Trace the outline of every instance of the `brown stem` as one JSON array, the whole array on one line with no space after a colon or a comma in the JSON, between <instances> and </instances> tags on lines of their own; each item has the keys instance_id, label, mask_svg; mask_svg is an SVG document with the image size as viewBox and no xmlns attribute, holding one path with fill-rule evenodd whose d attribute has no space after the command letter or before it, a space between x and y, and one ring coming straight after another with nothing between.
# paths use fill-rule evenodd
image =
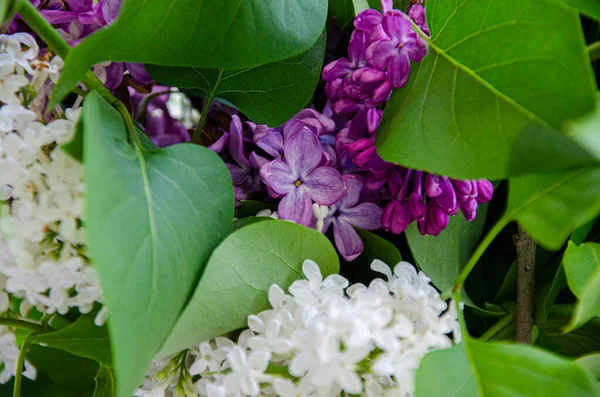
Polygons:
<instances>
[{"instance_id":1,"label":"brown stem","mask_svg":"<svg viewBox=\"0 0 600 397\"><path fill-rule=\"evenodd\" d=\"M517 256L517 303L515 323L515 342L520 343L528 344L532 343L531 338L533 324L534 312L535 278L536 248L536 243L530 235L519 225L517 234L514 238Z\"/></svg>"}]
</instances>

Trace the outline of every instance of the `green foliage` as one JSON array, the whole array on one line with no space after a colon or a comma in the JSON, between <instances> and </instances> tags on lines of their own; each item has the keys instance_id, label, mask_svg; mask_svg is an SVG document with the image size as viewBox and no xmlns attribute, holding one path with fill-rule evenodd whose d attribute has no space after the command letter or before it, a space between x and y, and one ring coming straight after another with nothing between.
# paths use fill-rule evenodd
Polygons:
<instances>
[{"instance_id":1,"label":"green foliage","mask_svg":"<svg viewBox=\"0 0 600 397\"><path fill-rule=\"evenodd\" d=\"M565 271L569 287L579 300L574 311L572 320L567 327L567 331L575 329L584 324L594 317L600 316L600 244L589 243L578 246L570 242L565 253L564 262Z\"/></svg>"},{"instance_id":2,"label":"green foliage","mask_svg":"<svg viewBox=\"0 0 600 397\"><path fill-rule=\"evenodd\" d=\"M250 216L252 217L248 217L236 220L233 224L232 232L233 231L235 231L243 227L256 223L272 220L274 220L273 218L267 217L262 217Z\"/></svg>"},{"instance_id":3,"label":"green foliage","mask_svg":"<svg viewBox=\"0 0 600 397\"><path fill-rule=\"evenodd\" d=\"M218 97L228 101L239 109L255 123L277 126L290 119L309 101L313 94L320 75L325 46L325 35L321 35L318 41L310 49L295 57L251 68L239 70L205 69L148 65L146 70L160 83L184 89L191 89L210 98Z\"/></svg>"},{"instance_id":4,"label":"green foliage","mask_svg":"<svg viewBox=\"0 0 600 397\"><path fill-rule=\"evenodd\" d=\"M109 337L106 327L99 327L94 324L94 320L97 312L93 312L88 314L83 315L73 323L57 331L32 335L26 339L31 343L36 343L63 350L77 356L94 360L106 366L111 366L111 354Z\"/></svg>"},{"instance_id":5,"label":"green foliage","mask_svg":"<svg viewBox=\"0 0 600 397\"><path fill-rule=\"evenodd\" d=\"M86 199L86 239L91 257L99 272L105 303L110 313L109 328L118 383L118 396L129 397L142 378L149 364L168 336L186 302L212 250L231 230L234 202L230 176L222 161L208 149L193 144L182 144L159 150L147 150L142 147L133 147L128 143L123 121L119 113L94 92L86 97L83 111Z\"/></svg>"},{"instance_id":6,"label":"green foliage","mask_svg":"<svg viewBox=\"0 0 600 397\"><path fill-rule=\"evenodd\" d=\"M1 23L11 18L14 11L12 8L13 8L15 0L0 0L0 23Z\"/></svg>"},{"instance_id":7,"label":"green foliage","mask_svg":"<svg viewBox=\"0 0 600 397\"><path fill-rule=\"evenodd\" d=\"M600 380L600 353L590 354L579 358L579 359L575 360L576 363L586 369L590 373L596 377L599 382Z\"/></svg>"},{"instance_id":8,"label":"green foliage","mask_svg":"<svg viewBox=\"0 0 600 397\"><path fill-rule=\"evenodd\" d=\"M588 17L593 18L600 21L600 3L596 0L558 0L569 6L575 8Z\"/></svg>"},{"instance_id":9,"label":"green foliage","mask_svg":"<svg viewBox=\"0 0 600 397\"><path fill-rule=\"evenodd\" d=\"M339 263L337 255L330 242L321 234L314 230L288 222L280 221L269 221L257 223L241 228L229 236L214 251L190 301L161 352L162 357L206 340L246 326L247 315L265 310L268 306L267 293L270 286L276 284L286 289L294 280L302 278L301 269L304 260L310 259L319 264L323 274L327 275L339 272Z\"/></svg>"},{"instance_id":10,"label":"green foliage","mask_svg":"<svg viewBox=\"0 0 600 397\"><path fill-rule=\"evenodd\" d=\"M90 396L94 387L94 377L98 370L99 366L95 361L76 356L61 350L48 347L44 347L36 345L32 345L27 354L27 360L33 364L39 374L41 374L48 379L56 390L56 396L60 389L67 390L70 394L85 397ZM34 394L23 394L23 397L38 397ZM39 397L46 397L43 394Z\"/></svg>"},{"instance_id":11,"label":"green foliage","mask_svg":"<svg viewBox=\"0 0 600 397\"><path fill-rule=\"evenodd\" d=\"M600 213L600 167L590 167L548 174L533 174L511 179L509 183L510 188L507 212L505 216L509 219L516 220L543 246L552 250L558 250L573 230L585 224Z\"/></svg>"},{"instance_id":12,"label":"green foliage","mask_svg":"<svg viewBox=\"0 0 600 397\"><path fill-rule=\"evenodd\" d=\"M481 238L488 209L488 205L481 205L478 210L478 214L475 220L471 222L466 221L461 214L451 218L447 229L441 232L440 236L421 236L415 223L407 228L406 235L413 256L420 269L431 279L433 284L442 292L450 290L458 276L468 261Z\"/></svg>"},{"instance_id":13,"label":"green foliage","mask_svg":"<svg viewBox=\"0 0 600 397\"><path fill-rule=\"evenodd\" d=\"M594 162L593 157L558 131L564 121L591 111L596 107L597 94L582 36L578 14L551 0L533 0L525 4L518 0L485 2L470 0L459 3L453 0L437 0L429 4L427 17L433 35L429 42L430 52L420 64L414 65L409 82L405 87L395 92L387 106L377 134L378 152L385 160L458 178L477 178L500 179L525 173L565 169Z\"/></svg>"},{"instance_id":14,"label":"green foliage","mask_svg":"<svg viewBox=\"0 0 600 397\"><path fill-rule=\"evenodd\" d=\"M371 270L370 266L374 260L378 259L389 265L391 269L402 260L401 254L396 246L385 239L372 232L360 229L356 229L364 245L364 251L354 261L343 264L343 269L346 274L351 274L353 278L364 284L368 284L373 279L381 276L381 273L375 272Z\"/></svg>"},{"instance_id":15,"label":"green foliage","mask_svg":"<svg viewBox=\"0 0 600 397\"><path fill-rule=\"evenodd\" d=\"M81 117L77 122L75 126L75 133L71 141L61 146L64 151L74 159L79 162L83 162L83 120Z\"/></svg>"},{"instance_id":16,"label":"green foliage","mask_svg":"<svg viewBox=\"0 0 600 397\"><path fill-rule=\"evenodd\" d=\"M482 396L509 397L521 396L534 397L544 397L597 396L598 391L593 379L582 367L568 360L535 347L502 343L483 343L473 340L466 340L450 349L435 351L427 354L422 360L416 376L416 397L438 396L443 397L459 396L463 397Z\"/></svg>"},{"instance_id":17,"label":"green foliage","mask_svg":"<svg viewBox=\"0 0 600 397\"><path fill-rule=\"evenodd\" d=\"M327 12L327 2L318 0L227 0L216 2L210 1L182 0L174 2L161 0L123 0L119 16L114 24L91 35L71 51L65 60L65 67L52 99L55 103L65 97L69 90L80 80L91 65L107 60L149 63L162 65L233 69L247 68L292 57L310 48L317 40L323 30Z\"/></svg>"},{"instance_id":18,"label":"green foliage","mask_svg":"<svg viewBox=\"0 0 600 397\"><path fill-rule=\"evenodd\" d=\"M597 108L595 111L580 118L567 123L566 131L570 137L576 141L589 152L596 157L596 159L600 160L600 108ZM598 6L600 9L600 2L598 2ZM595 55L590 52L591 57Z\"/></svg>"},{"instance_id":19,"label":"green foliage","mask_svg":"<svg viewBox=\"0 0 600 397\"><path fill-rule=\"evenodd\" d=\"M584 325L569 332L564 331L572 319L573 313L576 305L564 304L554 306L550 312L546 321L539 324L540 334L535 343L540 346L550 349L558 353L573 357L577 357L595 351L600 351L600 318L595 318Z\"/></svg>"},{"instance_id":20,"label":"green foliage","mask_svg":"<svg viewBox=\"0 0 600 397\"><path fill-rule=\"evenodd\" d=\"M100 368L95 378L95 385L94 393L92 397L111 397L115 396L116 388L114 375L113 370L104 366L100 366Z\"/></svg>"}]
</instances>

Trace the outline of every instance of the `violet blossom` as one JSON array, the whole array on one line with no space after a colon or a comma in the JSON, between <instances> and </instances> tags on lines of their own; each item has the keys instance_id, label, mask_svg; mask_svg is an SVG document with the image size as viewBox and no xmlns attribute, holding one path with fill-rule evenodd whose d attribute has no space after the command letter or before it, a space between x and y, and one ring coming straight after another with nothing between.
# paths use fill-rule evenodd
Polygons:
<instances>
[{"instance_id":1,"label":"violet blossom","mask_svg":"<svg viewBox=\"0 0 600 397\"><path fill-rule=\"evenodd\" d=\"M346 261L351 261L355 259L363 252L364 248L363 242L354 227L367 230L376 230L381 228L382 209L377 204L370 202L365 202L359 203L360 196L363 189L364 184L360 177L355 175L344 175L344 179L346 186L346 193L339 202L330 207L327 215L324 220L322 233L326 233L331 224L333 226L334 238L338 251Z\"/></svg>"},{"instance_id":2,"label":"violet blossom","mask_svg":"<svg viewBox=\"0 0 600 397\"><path fill-rule=\"evenodd\" d=\"M278 207L279 215L282 219L291 220L302 225L309 226L312 220L312 202L328 206L337 203L345 193L345 184L340 174L336 169L326 166L319 166L323 156L323 152L319 140L313 133L306 129L300 129L285 140L284 147L285 160L274 160L262 167L260 173L263 180L275 193L283 196Z\"/></svg>"}]
</instances>

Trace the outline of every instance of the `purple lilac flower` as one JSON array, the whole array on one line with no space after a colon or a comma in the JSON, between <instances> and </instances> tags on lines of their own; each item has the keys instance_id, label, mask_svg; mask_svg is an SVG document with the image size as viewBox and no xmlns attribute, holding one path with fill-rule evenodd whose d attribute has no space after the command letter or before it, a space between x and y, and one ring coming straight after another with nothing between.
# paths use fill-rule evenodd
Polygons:
<instances>
[{"instance_id":1,"label":"purple lilac flower","mask_svg":"<svg viewBox=\"0 0 600 397\"><path fill-rule=\"evenodd\" d=\"M152 139L157 146L162 147L184 142L190 141L190 135L180 122L171 117L167 106L167 102L169 97L169 87L155 85L149 95L157 94L163 92L163 95L158 95L147 104L146 114L145 129L146 134ZM133 114L135 118L139 117L139 106L146 96L137 92L130 86L129 90L132 106L134 110Z\"/></svg>"},{"instance_id":2,"label":"purple lilac flower","mask_svg":"<svg viewBox=\"0 0 600 397\"><path fill-rule=\"evenodd\" d=\"M230 172L234 186L240 187L246 195L257 192L261 190L261 182L259 172L259 162L255 153L251 153L248 157L244 152L244 146L243 127L239 116L233 114L230 126L228 137L229 149L229 153L234 163L225 163Z\"/></svg>"},{"instance_id":3,"label":"purple lilac flower","mask_svg":"<svg viewBox=\"0 0 600 397\"><path fill-rule=\"evenodd\" d=\"M427 36L430 36L430 31L427 23L426 18L425 8L422 3L422 0L413 0L413 2L409 8L408 15Z\"/></svg>"},{"instance_id":4,"label":"purple lilac flower","mask_svg":"<svg viewBox=\"0 0 600 397\"><path fill-rule=\"evenodd\" d=\"M406 15L399 11L389 12L382 18L382 27L388 38L377 41L371 44L368 48L366 52L368 63L374 67L381 70L386 69L391 83L394 88L403 87L406 83L410 74L410 61L419 62L425 55L427 51L425 43L412 28L412 24L410 20Z\"/></svg>"},{"instance_id":5,"label":"purple lilac flower","mask_svg":"<svg viewBox=\"0 0 600 397\"><path fill-rule=\"evenodd\" d=\"M360 177L355 175L344 175L344 179L346 186L346 193L340 201L330 207L327 216L324 220L322 233L326 233L331 224L333 226L334 238L338 251L346 261L352 261L362 253L364 249L363 243L355 229L355 227L367 230L375 230L381 228L382 209L376 204L372 202L364 202L359 204L360 195L363 190L364 183Z\"/></svg>"},{"instance_id":6,"label":"purple lilac flower","mask_svg":"<svg viewBox=\"0 0 600 397\"><path fill-rule=\"evenodd\" d=\"M331 167L319 165L323 156L321 145L316 135L307 129L300 129L285 140L284 147L285 160L275 160L263 166L260 172L263 181L276 193L283 196L278 207L279 214L282 219L291 220L302 225L309 226L312 220L312 206L313 202L323 205L333 205L341 199L345 191L345 184L339 172Z\"/></svg>"}]
</instances>

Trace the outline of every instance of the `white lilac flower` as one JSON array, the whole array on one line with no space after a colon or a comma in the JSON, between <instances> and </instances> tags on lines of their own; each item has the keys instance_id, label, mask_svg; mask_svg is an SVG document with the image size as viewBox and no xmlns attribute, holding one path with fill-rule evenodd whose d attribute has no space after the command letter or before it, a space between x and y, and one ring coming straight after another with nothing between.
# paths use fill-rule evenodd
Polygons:
<instances>
[{"instance_id":1,"label":"white lilac flower","mask_svg":"<svg viewBox=\"0 0 600 397\"><path fill-rule=\"evenodd\" d=\"M0 196L1 202L0 231L0 312L8 310L8 294L21 299L21 316L33 307L48 314L56 312L63 314L75 306L83 313L91 311L94 304L102 302L98 279L92 265L88 262L82 226L83 212L83 166L67 155L59 146L72 140L81 109L59 109L52 118L44 118L45 108L49 93L59 76L63 63L58 56L38 58L39 47L31 35L24 33L0 36L0 102L4 103L0 108ZM106 310L99 312L98 325L105 322Z\"/></svg>"},{"instance_id":2,"label":"white lilac flower","mask_svg":"<svg viewBox=\"0 0 600 397\"><path fill-rule=\"evenodd\" d=\"M414 395L414 377L423 356L430 350L451 347L452 341L447 334L452 333L455 341L460 340L455 303L448 307L423 273L418 273L412 265L402 261L392 269L380 261L373 261L372 269L380 272L385 279L376 279L367 286L360 284L349 286L346 279L338 275L323 277L316 263L306 260L302 267L305 279L293 283L287 295L278 285L271 286L267 294L272 309L248 316L248 328L241 333L236 344L224 338L206 342L191 351L192 362L187 363L184 379L170 379L170 385L185 383L193 374L195 390L200 396L217 397L243 396L320 397L336 397L349 394L371 397L405 397ZM150 374L143 389L148 393L159 387L160 379Z\"/></svg>"}]
</instances>

